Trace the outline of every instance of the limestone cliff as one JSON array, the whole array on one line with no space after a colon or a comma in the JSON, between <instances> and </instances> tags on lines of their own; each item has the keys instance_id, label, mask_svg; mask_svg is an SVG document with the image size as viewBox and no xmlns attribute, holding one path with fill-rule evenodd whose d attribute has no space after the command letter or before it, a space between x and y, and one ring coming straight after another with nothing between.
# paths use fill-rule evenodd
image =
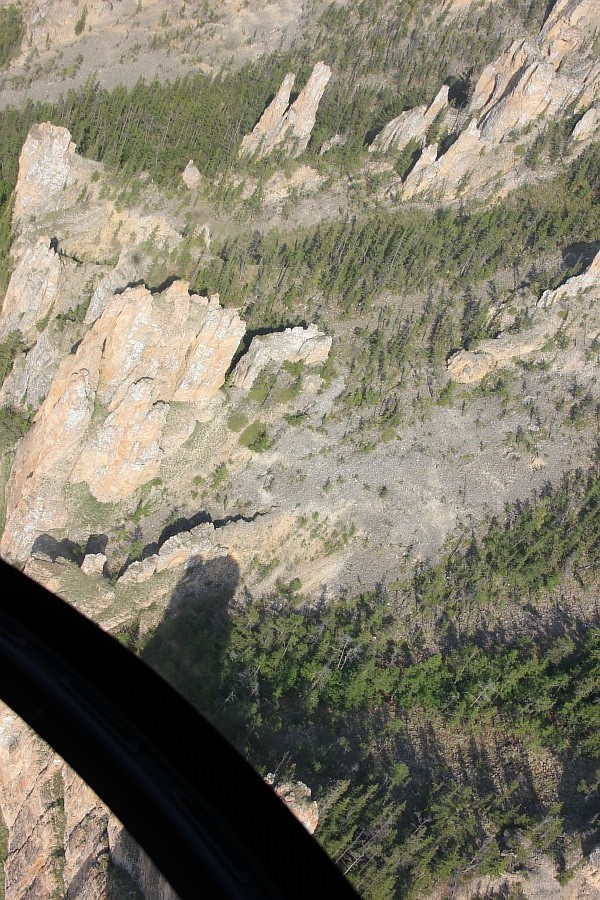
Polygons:
<instances>
[{"instance_id":1,"label":"limestone cliff","mask_svg":"<svg viewBox=\"0 0 600 900\"><path fill-rule=\"evenodd\" d=\"M307 83L293 104L289 106L290 95L296 76L290 72L286 75L275 97L263 114L252 132L243 138L239 151L240 155L265 157L277 149L289 156L298 157L306 150L313 129L320 100L331 76L331 69L322 62L318 62L314 67Z\"/></svg>"}]
</instances>

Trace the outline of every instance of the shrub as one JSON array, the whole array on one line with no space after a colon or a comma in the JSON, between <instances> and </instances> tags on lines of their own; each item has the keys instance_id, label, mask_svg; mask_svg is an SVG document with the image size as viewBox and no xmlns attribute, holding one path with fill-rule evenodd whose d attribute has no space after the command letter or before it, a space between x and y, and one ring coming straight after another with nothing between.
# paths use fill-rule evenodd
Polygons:
<instances>
[{"instance_id":1,"label":"shrub","mask_svg":"<svg viewBox=\"0 0 600 900\"><path fill-rule=\"evenodd\" d=\"M77 36L81 35L84 30L86 22L87 12L87 6L84 6L81 15L75 24L74 29L75 35Z\"/></svg>"},{"instance_id":2,"label":"shrub","mask_svg":"<svg viewBox=\"0 0 600 900\"><path fill-rule=\"evenodd\" d=\"M239 443L253 452L261 453L269 449L271 443L269 438L267 429L265 424L258 420L256 420L245 428L239 438Z\"/></svg>"}]
</instances>

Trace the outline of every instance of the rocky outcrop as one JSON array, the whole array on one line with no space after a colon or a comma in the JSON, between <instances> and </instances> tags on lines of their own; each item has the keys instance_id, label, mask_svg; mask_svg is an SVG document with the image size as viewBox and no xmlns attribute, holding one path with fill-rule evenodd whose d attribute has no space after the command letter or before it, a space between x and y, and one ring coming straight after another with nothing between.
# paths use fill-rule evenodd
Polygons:
<instances>
[{"instance_id":1,"label":"rocky outcrop","mask_svg":"<svg viewBox=\"0 0 600 900\"><path fill-rule=\"evenodd\" d=\"M437 160L438 144L434 143L424 148L419 158L408 174L405 180L405 189L408 194L412 187L419 184L420 176L423 170L427 169Z\"/></svg>"},{"instance_id":2,"label":"rocky outcrop","mask_svg":"<svg viewBox=\"0 0 600 900\"><path fill-rule=\"evenodd\" d=\"M482 137L489 142L500 142L510 135L511 131L523 128L545 112L551 101L550 89L554 79L554 69L549 62L535 60L522 67L514 83L480 120L479 126Z\"/></svg>"},{"instance_id":3,"label":"rocky outcrop","mask_svg":"<svg viewBox=\"0 0 600 900\"><path fill-rule=\"evenodd\" d=\"M458 138L442 156L433 160L433 154L430 147L425 152L425 160L419 160L406 180L402 195L406 199L431 191L436 198L447 200L456 196L467 181L485 149L476 121L472 120L468 127L460 134ZM486 169L485 177L490 177ZM428 159L432 160L428 165Z\"/></svg>"},{"instance_id":4,"label":"rocky outcrop","mask_svg":"<svg viewBox=\"0 0 600 900\"><path fill-rule=\"evenodd\" d=\"M187 187L191 190L197 189L202 180L202 176L199 170L195 165L193 159L190 159L182 173L182 179Z\"/></svg>"},{"instance_id":5,"label":"rocky outcrop","mask_svg":"<svg viewBox=\"0 0 600 900\"><path fill-rule=\"evenodd\" d=\"M84 574L89 575L103 575L108 560L104 553L96 553L94 554L87 554L84 558L81 564L81 569Z\"/></svg>"},{"instance_id":6,"label":"rocky outcrop","mask_svg":"<svg viewBox=\"0 0 600 900\"><path fill-rule=\"evenodd\" d=\"M572 136L573 140L578 141L583 141L588 139L594 137L600 128L600 100L589 108L573 129Z\"/></svg>"},{"instance_id":7,"label":"rocky outcrop","mask_svg":"<svg viewBox=\"0 0 600 900\"><path fill-rule=\"evenodd\" d=\"M253 338L248 351L241 359L234 370L231 382L233 386L249 390L261 371L272 365L279 367L286 361L294 363L302 361L305 365L315 365L326 360L331 347L332 338L319 331L316 325L311 325L307 328L298 327L285 329L285 331Z\"/></svg>"},{"instance_id":8,"label":"rocky outcrop","mask_svg":"<svg viewBox=\"0 0 600 900\"><path fill-rule=\"evenodd\" d=\"M156 553L149 556L142 560L131 563L119 580L119 585L136 584L146 581L156 573L169 569L185 566L189 562L200 556L204 559L214 556L215 548L219 556L223 551L215 547L214 535L215 531L214 526L210 523L203 523L190 530L177 534L165 541Z\"/></svg>"},{"instance_id":9,"label":"rocky outcrop","mask_svg":"<svg viewBox=\"0 0 600 900\"><path fill-rule=\"evenodd\" d=\"M318 825L319 811L317 802L311 799L311 790L303 781L291 782L286 782L275 784L275 776L269 773L265 779L267 784L274 785L275 794L285 803L292 814L297 818L310 834L314 834Z\"/></svg>"},{"instance_id":10,"label":"rocky outcrop","mask_svg":"<svg viewBox=\"0 0 600 900\"><path fill-rule=\"evenodd\" d=\"M474 115L484 115L496 101L502 97L506 89L526 62L535 55L535 48L527 40L517 40L512 42L506 50L502 52L496 61L484 67L474 87L469 107L469 114Z\"/></svg>"},{"instance_id":11,"label":"rocky outcrop","mask_svg":"<svg viewBox=\"0 0 600 900\"><path fill-rule=\"evenodd\" d=\"M321 61L315 65L306 85L292 105L288 107L291 92L295 79L295 74L288 73L274 98L251 133L243 138L239 152L240 156L252 156L265 157L277 149L289 156L296 157L302 154L306 149L313 129L320 100L331 76L331 69Z\"/></svg>"},{"instance_id":12,"label":"rocky outcrop","mask_svg":"<svg viewBox=\"0 0 600 900\"><path fill-rule=\"evenodd\" d=\"M541 50L554 66L558 68L565 55L574 51L599 28L598 6L596 0L557 0L538 36L538 43Z\"/></svg>"},{"instance_id":13,"label":"rocky outcrop","mask_svg":"<svg viewBox=\"0 0 600 900\"><path fill-rule=\"evenodd\" d=\"M429 128L437 117L448 105L448 96L449 88L444 85L429 106L422 106L404 112L387 124L369 147L369 152L378 152L401 151L412 139L423 143Z\"/></svg>"},{"instance_id":14,"label":"rocky outcrop","mask_svg":"<svg viewBox=\"0 0 600 900\"><path fill-rule=\"evenodd\" d=\"M595 100L600 89L600 67L596 60L577 55L584 42L600 25L597 4L590 0L558 0L535 42L516 40L491 64L485 67L476 83L466 114L468 124L459 131L449 149L437 159L429 147L409 175L400 194L404 200L427 194L432 200L452 202L465 193L484 195L492 192L500 196L523 155L523 148L534 140L542 122L550 117L564 115L567 110L584 109ZM385 151L406 146L410 140L422 140L432 111L420 107L405 113L389 124L373 143L370 149ZM585 140L597 130L597 114L593 106L574 133L574 140Z\"/></svg>"},{"instance_id":15,"label":"rocky outcrop","mask_svg":"<svg viewBox=\"0 0 600 900\"><path fill-rule=\"evenodd\" d=\"M14 198L14 217L17 222L29 220L40 212L48 209L67 186L73 183L75 177L74 166L75 146L67 129L47 123L32 126L22 149L19 161L19 176Z\"/></svg>"},{"instance_id":16,"label":"rocky outcrop","mask_svg":"<svg viewBox=\"0 0 600 900\"><path fill-rule=\"evenodd\" d=\"M266 155L274 148L274 139L278 135L288 109L291 92L295 81L295 73L287 73L274 98L264 112L252 132L242 138L239 155Z\"/></svg>"},{"instance_id":17,"label":"rocky outcrop","mask_svg":"<svg viewBox=\"0 0 600 900\"><path fill-rule=\"evenodd\" d=\"M600 251L585 273L569 279L557 289L544 291L532 313L529 326L521 332L504 332L498 338L482 341L476 351L461 350L448 359L448 373L453 380L462 384L477 383L493 371L508 364L513 360L541 350L564 326L566 319L581 296L585 294L587 306L597 308L600 303Z\"/></svg>"},{"instance_id":18,"label":"rocky outcrop","mask_svg":"<svg viewBox=\"0 0 600 900\"><path fill-rule=\"evenodd\" d=\"M19 331L25 342L29 345L34 344L40 333L40 327L51 315L55 304L60 296L61 282L65 274L68 278L68 269L76 267L72 261L61 258L52 245L49 238L43 237L23 255L12 274L7 290L0 315L0 340L13 331Z\"/></svg>"},{"instance_id":19,"label":"rocky outcrop","mask_svg":"<svg viewBox=\"0 0 600 900\"><path fill-rule=\"evenodd\" d=\"M27 353L18 354L11 372L7 377L0 390L0 405L37 409L49 390L55 375L62 361L70 352L73 342L68 333L52 327L48 327L43 330L34 346Z\"/></svg>"},{"instance_id":20,"label":"rocky outcrop","mask_svg":"<svg viewBox=\"0 0 600 900\"><path fill-rule=\"evenodd\" d=\"M75 353L62 362L30 432L19 446L8 488L7 521L0 550L9 559L24 559L38 533L64 524L61 488L66 482L85 482L96 499L106 503L129 496L141 485L156 475L163 456L174 453L192 433L196 421L209 414L209 406L222 384L245 327L234 310L223 310L216 296L210 299L189 295L186 282L177 282L161 295L153 295L144 287L132 288L111 298L105 310L85 336Z\"/></svg>"},{"instance_id":21,"label":"rocky outcrop","mask_svg":"<svg viewBox=\"0 0 600 900\"><path fill-rule=\"evenodd\" d=\"M268 179L263 188L263 205L280 205L292 195L308 194L314 193L319 187L325 178L310 166L301 165L288 175L282 171L276 173Z\"/></svg>"}]
</instances>

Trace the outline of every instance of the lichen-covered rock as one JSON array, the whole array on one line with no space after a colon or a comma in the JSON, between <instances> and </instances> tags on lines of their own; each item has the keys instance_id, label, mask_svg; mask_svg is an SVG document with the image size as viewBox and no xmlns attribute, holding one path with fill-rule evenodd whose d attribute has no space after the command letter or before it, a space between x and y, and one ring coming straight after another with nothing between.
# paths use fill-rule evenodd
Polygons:
<instances>
[{"instance_id":1,"label":"lichen-covered rock","mask_svg":"<svg viewBox=\"0 0 600 900\"><path fill-rule=\"evenodd\" d=\"M288 109L289 99L296 76L291 73L287 74L274 99L265 111L251 133L242 139L239 155L265 157L278 148L289 156L296 157L302 154L308 145L315 122L320 101L331 76L331 69L322 62L318 62L314 67L307 83L293 104Z\"/></svg>"},{"instance_id":2,"label":"lichen-covered rock","mask_svg":"<svg viewBox=\"0 0 600 900\"><path fill-rule=\"evenodd\" d=\"M18 181L15 189L13 215L17 222L26 220L42 211L46 211L56 198L74 179L74 167L75 145L71 140L71 134L66 128L55 126L48 122L32 126L20 154Z\"/></svg>"},{"instance_id":3,"label":"lichen-covered rock","mask_svg":"<svg viewBox=\"0 0 600 900\"><path fill-rule=\"evenodd\" d=\"M391 150L400 151L412 140L424 141L427 131L440 112L448 106L448 86L444 85L429 106L421 106L404 112L387 124L369 147L369 152L387 152Z\"/></svg>"},{"instance_id":4,"label":"lichen-covered rock","mask_svg":"<svg viewBox=\"0 0 600 900\"><path fill-rule=\"evenodd\" d=\"M285 331L253 338L248 351L240 360L234 370L232 378L232 385L248 391L261 371L272 364L279 366L286 361L294 363L301 361L308 365L315 365L327 359L333 338L319 331L316 325L311 325L307 328L298 327L285 329Z\"/></svg>"}]
</instances>

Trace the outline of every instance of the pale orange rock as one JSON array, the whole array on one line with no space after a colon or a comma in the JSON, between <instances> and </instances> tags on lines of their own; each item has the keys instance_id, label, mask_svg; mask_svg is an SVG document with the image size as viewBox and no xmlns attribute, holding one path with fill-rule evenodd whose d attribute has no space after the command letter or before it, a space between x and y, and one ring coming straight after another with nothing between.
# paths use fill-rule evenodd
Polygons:
<instances>
[{"instance_id":1,"label":"pale orange rock","mask_svg":"<svg viewBox=\"0 0 600 900\"><path fill-rule=\"evenodd\" d=\"M575 51L600 25L600 11L597 0L557 0L538 36L538 43L543 54L549 59L556 70L566 54Z\"/></svg>"},{"instance_id":2,"label":"pale orange rock","mask_svg":"<svg viewBox=\"0 0 600 900\"><path fill-rule=\"evenodd\" d=\"M267 155L273 148L274 137L278 134L288 108L291 93L295 80L295 73L287 73L274 98L264 112L252 132L242 138L239 155Z\"/></svg>"},{"instance_id":3,"label":"pale orange rock","mask_svg":"<svg viewBox=\"0 0 600 900\"><path fill-rule=\"evenodd\" d=\"M274 785L275 778L272 774L268 774L265 779L268 785L274 786L275 793L286 805L290 811L300 822L310 834L314 834L318 825L319 817L319 811L317 802L311 799L311 790L306 784L300 781L294 782L285 782Z\"/></svg>"},{"instance_id":4,"label":"pale orange rock","mask_svg":"<svg viewBox=\"0 0 600 900\"><path fill-rule=\"evenodd\" d=\"M409 199L427 192L432 192L441 199L453 199L460 190L461 183L465 181L478 163L485 148L481 141L481 137L475 121L474 119L444 154L430 164L421 166L407 179L402 192L402 199Z\"/></svg>"},{"instance_id":5,"label":"pale orange rock","mask_svg":"<svg viewBox=\"0 0 600 900\"><path fill-rule=\"evenodd\" d=\"M513 130L522 128L544 113L551 101L550 91L554 78L554 70L550 62L534 61L522 69L517 81L481 119L479 125L481 136L488 141L499 142L506 138Z\"/></svg>"},{"instance_id":6,"label":"pale orange rock","mask_svg":"<svg viewBox=\"0 0 600 900\"><path fill-rule=\"evenodd\" d=\"M600 100L587 110L573 130L572 134L573 140L580 141L586 140L594 135L600 127Z\"/></svg>"},{"instance_id":7,"label":"pale orange rock","mask_svg":"<svg viewBox=\"0 0 600 900\"><path fill-rule=\"evenodd\" d=\"M112 297L73 355L63 361L31 429L18 448L7 492L7 520L0 548L7 559L25 559L39 534L65 525L66 519L62 491L66 483L85 482L94 496L103 503L125 498L157 474L162 458L179 450L218 392L246 327L235 311L221 308L217 298L190 296L186 282L176 282L161 295L154 295L141 286Z\"/></svg>"},{"instance_id":8,"label":"pale orange rock","mask_svg":"<svg viewBox=\"0 0 600 900\"><path fill-rule=\"evenodd\" d=\"M305 151L311 136L321 98L331 76L331 68L322 62L318 62L314 67L307 83L292 105L288 109L289 100L295 77L291 72L287 74L274 99L265 111L252 132L243 138L239 152L240 156L246 155L263 157L278 149L295 158Z\"/></svg>"},{"instance_id":9,"label":"pale orange rock","mask_svg":"<svg viewBox=\"0 0 600 900\"><path fill-rule=\"evenodd\" d=\"M535 54L535 49L530 43L523 39L513 41L510 45L498 58L495 62L484 67L475 85L469 107L469 113L484 115L494 103L500 99L509 84L526 62L530 60Z\"/></svg>"}]
</instances>

